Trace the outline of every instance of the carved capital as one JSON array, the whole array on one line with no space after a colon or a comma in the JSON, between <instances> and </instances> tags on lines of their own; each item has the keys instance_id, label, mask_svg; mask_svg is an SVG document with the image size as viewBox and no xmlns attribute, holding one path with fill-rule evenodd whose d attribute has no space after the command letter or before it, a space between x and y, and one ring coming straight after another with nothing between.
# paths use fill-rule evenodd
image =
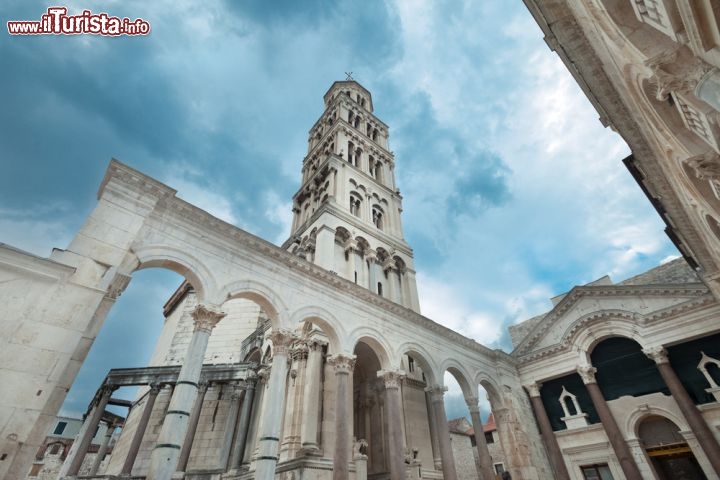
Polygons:
<instances>
[{"instance_id":1,"label":"carved capital","mask_svg":"<svg viewBox=\"0 0 720 480\"><path fill-rule=\"evenodd\" d=\"M347 355L337 354L329 357L327 361L329 365L333 366L335 371L336 375L341 374L348 374L353 371L356 359L355 355Z\"/></svg>"},{"instance_id":2,"label":"carved capital","mask_svg":"<svg viewBox=\"0 0 720 480\"><path fill-rule=\"evenodd\" d=\"M268 337L273 345L273 355L288 355L291 346L296 339L296 336L291 331L279 329L270 333Z\"/></svg>"},{"instance_id":3,"label":"carved capital","mask_svg":"<svg viewBox=\"0 0 720 480\"><path fill-rule=\"evenodd\" d=\"M207 332L209 333L226 314L215 307L202 304L198 304L192 312L191 315L194 321L194 330Z\"/></svg>"},{"instance_id":4,"label":"carved capital","mask_svg":"<svg viewBox=\"0 0 720 480\"><path fill-rule=\"evenodd\" d=\"M324 346L328 343L314 338L307 340L308 351L312 352L320 350L321 351Z\"/></svg>"},{"instance_id":5,"label":"carved capital","mask_svg":"<svg viewBox=\"0 0 720 480\"><path fill-rule=\"evenodd\" d=\"M581 378L584 384L596 383L595 375L597 370L595 367L589 366L578 366L577 371Z\"/></svg>"},{"instance_id":6,"label":"carved capital","mask_svg":"<svg viewBox=\"0 0 720 480\"><path fill-rule=\"evenodd\" d=\"M399 389L402 381L405 377L405 373L401 371L378 371L377 376L383 380L384 385L386 389L392 388Z\"/></svg>"},{"instance_id":7,"label":"carved capital","mask_svg":"<svg viewBox=\"0 0 720 480\"><path fill-rule=\"evenodd\" d=\"M307 359L309 350L308 345L305 341L297 341L293 346L291 350L291 355L293 360L300 360Z\"/></svg>"},{"instance_id":8,"label":"carved capital","mask_svg":"<svg viewBox=\"0 0 720 480\"><path fill-rule=\"evenodd\" d=\"M433 403L438 403L444 401L444 394L449 389L445 386L439 385L434 385L436 386L427 387L426 390L429 394L430 398Z\"/></svg>"},{"instance_id":9,"label":"carved capital","mask_svg":"<svg viewBox=\"0 0 720 480\"><path fill-rule=\"evenodd\" d=\"M209 386L209 382L205 381L202 381L198 383L198 393L202 393L206 392Z\"/></svg>"},{"instance_id":10,"label":"carved capital","mask_svg":"<svg viewBox=\"0 0 720 480\"><path fill-rule=\"evenodd\" d=\"M159 393L162 388L162 384L154 382L149 384L149 390L150 394L155 395Z\"/></svg>"},{"instance_id":11,"label":"carved capital","mask_svg":"<svg viewBox=\"0 0 720 480\"><path fill-rule=\"evenodd\" d=\"M643 353L651 359L657 364L669 363L668 355L666 349L661 346L657 346L643 349Z\"/></svg>"},{"instance_id":12,"label":"carved capital","mask_svg":"<svg viewBox=\"0 0 720 480\"><path fill-rule=\"evenodd\" d=\"M540 389L542 384L537 382L534 382L524 386L528 392L529 396L532 397L539 397L540 395Z\"/></svg>"}]
</instances>

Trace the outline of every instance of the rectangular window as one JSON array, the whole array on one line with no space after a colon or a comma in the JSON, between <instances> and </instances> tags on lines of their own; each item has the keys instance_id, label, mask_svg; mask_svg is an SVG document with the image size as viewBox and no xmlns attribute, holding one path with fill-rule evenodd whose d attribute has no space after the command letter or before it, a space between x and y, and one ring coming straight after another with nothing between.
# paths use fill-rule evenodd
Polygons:
<instances>
[{"instance_id":1,"label":"rectangular window","mask_svg":"<svg viewBox=\"0 0 720 480\"><path fill-rule=\"evenodd\" d=\"M59 422L58 422L53 432L53 435L61 435L65 429L67 425L67 422L61 421Z\"/></svg>"},{"instance_id":2,"label":"rectangular window","mask_svg":"<svg viewBox=\"0 0 720 480\"><path fill-rule=\"evenodd\" d=\"M607 464L595 464L597 465L582 466L581 469L583 476L584 480L613 480L613 477Z\"/></svg>"},{"instance_id":3,"label":"rectangular window","mask_svg":"<svg viewBox=\"0 0 720 480\"><path fill-rule=\"evenodd\" d=\"M486 442L487 444L491 444L494 443L494 439L492 433L493 432L485 432L485 436Z\"/></svg>"},{"instance_id":4,"label":"rectangular window","mask_svg":"<svg viewBox=\"0 0 720 480\"><path fill-rule=\"evenodd\" d=\"M495 466L494 467L496 474L500 474L505 471L503 463L497 463L493 465Z\"/></svg>"}]
</instances>

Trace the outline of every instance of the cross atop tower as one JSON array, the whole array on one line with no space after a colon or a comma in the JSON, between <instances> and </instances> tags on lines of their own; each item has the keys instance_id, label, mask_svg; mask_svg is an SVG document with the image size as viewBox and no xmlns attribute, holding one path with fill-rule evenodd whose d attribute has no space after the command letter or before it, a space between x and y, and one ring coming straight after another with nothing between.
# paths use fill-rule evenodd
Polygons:
<instances>
[{"instance_id":1,"label":"cross atop tower","mask_svg":"<svg viewBox=\"0 0 720 480\"><path fill-rule=\"evenodd\" d=\"M354 81L354 78L352 76L353 72L352 71L350 72L345 72L346 76L346 81Z\"/></svg>"},{"instance_id":2,"label":"cross atop tower","mask_svg":"<svg viewBox=\"0 0 720 480\"><path fill-rule=\"evenodd\" d=\"M287 250L389 299L413 309L419 311L412 250L404 239L401 220L402 198L395 184L394 170L395 164L394 155L388 148L389 127L373 115L372 94L352 78L352 72L346 72L348 79L334 82L324 96L325 110L309 132L308 150L303 162L301 187L293 198L293 221L291 235L282 247Z\"/></svg>"}]
</instances>

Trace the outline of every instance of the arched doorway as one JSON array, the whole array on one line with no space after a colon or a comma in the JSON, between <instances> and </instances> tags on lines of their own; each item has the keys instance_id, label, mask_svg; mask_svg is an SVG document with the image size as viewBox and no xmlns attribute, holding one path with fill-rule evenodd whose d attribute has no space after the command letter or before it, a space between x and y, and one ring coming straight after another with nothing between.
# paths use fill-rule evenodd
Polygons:
<instances>
[{"instance_id":1,"label":"arched doorway","mask_svg":"<svg viewBox=\"0 0 720 480\"><path fill-rule=\"evenodd\" d=\"M641 443L649 458L659 480L707 480L688 444L679 432L679 428L671 421L663 416L652 415L643 419L638 428L638 433Z\"/></svg>"},{"instance_id":2,"label":"arched doorway","mask_svg":"<svg viewBox=\"0 0 720 480\"><path fill-rule=\"evenodd\" d=\"M354 437L358 439L364 439L367 443L366 453L368 457L367 471L369 475L376 475L387 474L390 468L387 456L389 448L387 423L385 405L385 390L383 380L377 376L381 368L381 363L375 352L367 343L361 341L356 344L354 352L356 359L353 375L353 392L355 405L354 412Z\"/></svg>"}]
</instances>

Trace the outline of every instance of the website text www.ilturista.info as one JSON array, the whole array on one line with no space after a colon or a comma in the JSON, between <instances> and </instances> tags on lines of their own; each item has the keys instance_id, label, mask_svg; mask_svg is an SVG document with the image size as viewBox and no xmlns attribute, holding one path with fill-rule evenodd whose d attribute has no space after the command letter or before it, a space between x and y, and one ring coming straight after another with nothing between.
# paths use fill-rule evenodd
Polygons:
<instances>
[{"instance_id":1,"label":"website text www.ilturista.info","mask_svg":"<svg viewBox=\"0 0 720 480\"><path fill-rule=\"evenodd\" d=\"M46 13L42 15L40 21L7 21L8 31L11 35L76 34L88 34L114 36L125 35L147 35L150 31L150 24L141 18L133 19L110 16L106 13L93 14L90 10L84 10L80 15L68 15L67 7L57 6L48 8Z\"/></svg>"}]
</instances>

